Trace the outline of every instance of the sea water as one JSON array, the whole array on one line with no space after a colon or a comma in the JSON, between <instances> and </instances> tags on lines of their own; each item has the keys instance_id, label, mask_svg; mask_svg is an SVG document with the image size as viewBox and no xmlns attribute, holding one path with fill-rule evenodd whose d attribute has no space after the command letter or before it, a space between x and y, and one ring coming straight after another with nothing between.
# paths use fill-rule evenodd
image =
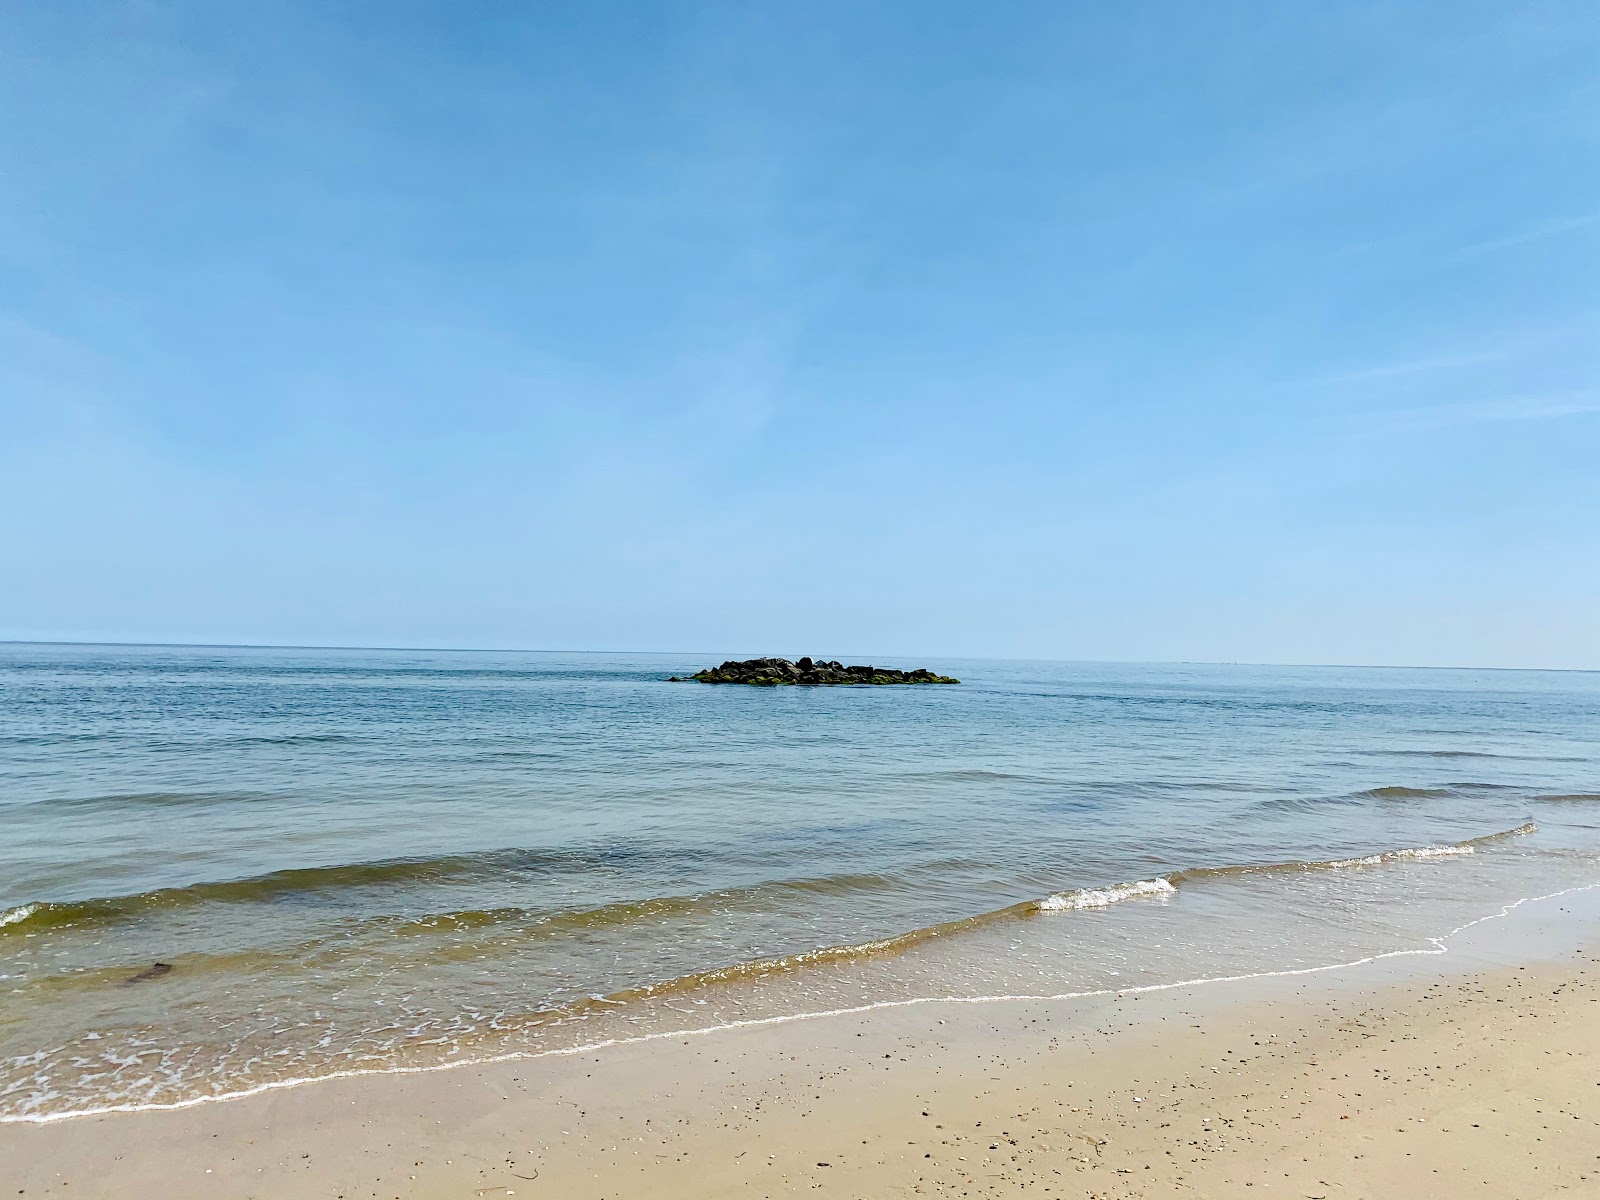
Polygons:
<instances>
[{"instance_id":1,"label":"sea water","mask_svg":"<svg viewBox=\"0 0 1600 1200\"><path fill-rule=\"evenodd\" d=\"M960 686L757 688L667 682L734 654L631 655L17 645L0 646L0 1121L188 1102L349 1071L423 1067L879 1004L1124 989L1219 976L1310 969L1378 954L1437 950L1440 935L1526 896L1600 882L1600 674L887 659L961 677ZM829 646L764 648L866 662Z\"/></svg>"}]
</instances>

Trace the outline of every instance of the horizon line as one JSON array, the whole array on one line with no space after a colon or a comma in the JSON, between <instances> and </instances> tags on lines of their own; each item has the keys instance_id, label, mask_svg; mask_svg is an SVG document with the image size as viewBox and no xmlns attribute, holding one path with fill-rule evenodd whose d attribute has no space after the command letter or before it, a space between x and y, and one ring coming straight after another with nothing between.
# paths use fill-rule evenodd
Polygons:
<instances>
[{"instance_id":1,"label":"horizon line","mask_svg":"<svg viewBox=\"0 0 1600 1200\"><path fill-rule=\"evenodd\" d=\"M130 647L177 649L249 650L307 650L444 653L521 654L614 654L685 655L711 652L680 650L595 649L558 649L490 647L410 646L226 642L108 641L87 640L0 638L0 646L34 645L39 646ZM1562 667L1530 667L1380 663L1306 662L1262 662L1242 660L1201 660L1057 658L949 655L950 658L972 661L1075 663L1108 665L1269 667L1372 670L1483 671L1596 674L1600 668ZM891 658L918 657L892 653Z\"/></svg>"}]
</instances>

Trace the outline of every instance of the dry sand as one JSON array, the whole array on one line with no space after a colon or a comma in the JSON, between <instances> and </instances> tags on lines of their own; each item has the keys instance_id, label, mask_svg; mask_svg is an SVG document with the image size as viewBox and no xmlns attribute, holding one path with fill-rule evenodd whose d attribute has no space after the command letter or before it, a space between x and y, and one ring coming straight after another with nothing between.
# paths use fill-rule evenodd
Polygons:
<instances>
[{"instance_id":1,"label":"dry sand","mask_svg":"<svg viewBox=\"0 0 1600 1200\"><path fill-rule=\"evenodd\" d=\"M522 1060L429 1073L342 1079L183 1109L0 1127L0 1200L6 1195L143 1198L231 1197L561 1197L962 1196L1165 1197L1600 1197L1600 973L1593 892L1584 907L1557 900L1500 923L1494 944L1319 975L1219 984L1103 1001L934 1004L623 1046L575 1057Z\"/></svg>"}]
</instances>

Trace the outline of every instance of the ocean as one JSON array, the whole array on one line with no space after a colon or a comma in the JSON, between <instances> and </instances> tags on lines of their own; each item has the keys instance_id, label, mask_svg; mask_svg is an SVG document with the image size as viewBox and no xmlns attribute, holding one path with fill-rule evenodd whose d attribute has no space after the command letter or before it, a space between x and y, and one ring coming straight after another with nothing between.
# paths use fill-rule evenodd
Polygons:
<instances>
[{"instance_id":1,"label":"ocean","mask_svg":"<svg viewBox=\"0 0 1600 1200\"><path fill-rule=\"evenodd\" d=\"M1444 935L1522 898L1600 882L1600 673L923 660L878 663L958 675L959 687L754 688L667 682L736 654L587 654L6 644L0 656L0 1121L196 1102L351 1071L412 1069L925 999L1066 995L1220 977L1311 970L1382 954L1438 952ZM771 651L864 661L826 646Z\"/></svg>"}]
</instances>

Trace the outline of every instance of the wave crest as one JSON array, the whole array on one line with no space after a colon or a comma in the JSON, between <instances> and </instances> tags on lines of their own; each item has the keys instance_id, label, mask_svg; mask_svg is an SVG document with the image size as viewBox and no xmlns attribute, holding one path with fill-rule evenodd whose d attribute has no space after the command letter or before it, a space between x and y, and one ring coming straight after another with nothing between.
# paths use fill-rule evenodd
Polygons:
<instances>
[{"instance_id":1,"label":"wave crest","mask_svg":"<svg viewBox=\"0 0 1600 1200\"><path fill-rule=\"evenodd\" d=\"M0 911L0 932L21 935L60 926L127 922L153 911L212 904L271 903L302 894L397 885L470 882L492 870L550 870L597 860L594 854L496 850L485 855L387 861L279 871L242 880L202 883L123 896L73 901L27 903ZM1473 854L1478 846L1537 832L1530 820L1517 827L1446 845L1402 848L1350 859L1197 867L1178 870L1161 877L1070 890L895 935L862 946L826 947L809 955L835 955L880 952L977 925L1017 916L1102 908L1130 899L1174 894L1180 884L1218 877L1363 867L1401 861ZM585 909L538 911L512 908L435 913L403 920L396 931L418 933L443 927L471 928L505 920L537 918L553 928L585 928L656 918L668 914L758 905L770 896L877 890L894 885L888 876L843 874L813 878L778 880L702 893L622 900Z\"/></svg>"},{"instance_id":2,"label":"wave crest","mask_svg":"<svg viewBox=\"0 0 1600 1200\"><path fill-rule=\"evenodd\" d=\"M1442 798L1452 795L1452 790L1447 788L1418 788L1403 786L1382 786L1355 793L1355 797L1369 799L1423 799Z\"/></svg>"},{"instance_id":3,"label":"wave crest","mask_svg":"<svg viewBox=\"0 0 1600 1200\"><path fill-rule=\"evenodd\" d=\"M1175 886L1165 878L1158 878L1118 884L1103 888L1080 889L1049 895L1036 902L1036 910L1042 912L1055 912L1102 908L1130 899L1154 896L1167 896L1176 892Z\"/></svg>"}]
</instances>

